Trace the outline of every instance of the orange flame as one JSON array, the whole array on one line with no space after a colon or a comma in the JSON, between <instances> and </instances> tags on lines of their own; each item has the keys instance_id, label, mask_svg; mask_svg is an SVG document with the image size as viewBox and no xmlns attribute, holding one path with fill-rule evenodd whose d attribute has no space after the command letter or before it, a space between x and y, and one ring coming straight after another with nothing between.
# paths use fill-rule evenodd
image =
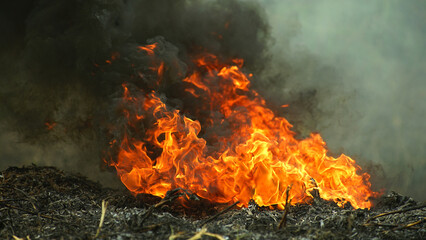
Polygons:
<instances>
[{"instance_id":1,"label":"orange flame","mask_svg":"<svg viewBox=\"0 0 426 240\"><path fill-rule=\"evenodd\" d=\"M153 43L153 44L143 46L139 46L138 49L142 51L144 51L149 55L154 55L154 50L157 46L158 45L157 43Z\"/></svg>"},{"instance_id":2,"label":"orange flame","mask_svg":"<svg viewBox=\"0 0 426 240\"><path fill-rule=\"evenodd\" d=\"M358 173L361 169L350 157L342 155L336 158L327 155L326 145L319 134L314 133L304 140L295 139L295 133L290 130L292 126L285 118L275 115L272 110L266 107L265 101L256 91L249 89L250 82L247 76L241 69L243 62L240 58L233 61L236 65L227 65L220 63L217 57L209 53L195 60L198 69L182 81L189 83L187 90L197 99L200 95L209 100L205 108L211 112L207 126L203 126L204 132L215 132L211 129L228 126L231 130L227 134L215 135L213 143L199 136L202 127L199 121L188 118L175 109L169 109L154 92L141 99L134 98L125 84L123 101L127 104L134 105L141 104L147 117L155 119L155 124L146 131L145 139L136 139L126 134L120 144L120 148L116 162L112 163L125 186L134 194L147 193L164 197L167 191L179 187L192 191L201 197L219 203L229 203L239 201L241 206L247 206L251 198L260 206L274 205L282 209L285 204L287 186L293 185L289 194L292 204L307 202L313 198L311 191L316 189L323 199L336 201L341 207L348 201L356 208L371 208L370 198L378 195L370 190L369 175ZM134 126L145 118L127 112L128 124ZM158 154L152 154L151 148L159 149Z\"/></svg>"}]
</instances>

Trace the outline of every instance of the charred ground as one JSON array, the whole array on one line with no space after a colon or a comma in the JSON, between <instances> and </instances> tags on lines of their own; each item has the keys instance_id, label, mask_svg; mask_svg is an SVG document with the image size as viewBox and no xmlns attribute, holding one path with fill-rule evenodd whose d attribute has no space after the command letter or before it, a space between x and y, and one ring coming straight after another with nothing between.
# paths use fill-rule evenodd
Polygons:
<instances>
[{"instance_id":1,"label":"charred ground","mask_svg":"<svg viewBox=\"0 0 426 240\"><path fill-rule=\"evenodd\" d=\"M0 237L7 240L16 237L35 239L57 238L90 239L95 238L118 239L199 239L332 239L422 239L426 236L425 223L426 212L424 203L419 203L410 198L394 193L381 197L371 210L363 209L354 210L351 206L340 208L335 204L317 198L311 205L303 204L290 207L286 226L277 229L284 211L264 209L252 204L247 208L234 208L214 218L214 214L222 212L227 206L212 204L203 200L186 200L186 209L178 198L170 197L170 201L147 195L132 196L127 192L103 188L97 183L92 182L81 176L69 174L52 167L29 166L20 168L12 167L0 172ZM102 214L102 201L106 203L104 221L100 229L99 224ZM391 213L383 216L375 217L384 213Z\"/></svg>"}]
</instances>

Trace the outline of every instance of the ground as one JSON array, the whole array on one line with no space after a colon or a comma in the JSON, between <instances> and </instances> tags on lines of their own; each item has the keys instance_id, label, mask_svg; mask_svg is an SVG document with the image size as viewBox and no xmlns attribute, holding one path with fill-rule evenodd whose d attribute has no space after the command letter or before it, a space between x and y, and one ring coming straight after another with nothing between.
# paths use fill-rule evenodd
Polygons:
<instances>
[{"instance_id":1,"label":"ground","mask_svg":"<svg viewBox=\"0 0 426 240\"><path fill-rule=\"evenodd\" d=\"M0 172L0 239L92 239L96 238L103 239L426 239L426 204L416 202L411 198L394 193L390 193L376 200L375 206L371 209L354 209L349 205L341 209L334 203L317 198L310 204L303 204L289 207L285 226L278 228L284 211L262 208L253 203L246 208L231 207L215 204L199 199L182 189L176 189L163 199L148 195L133 196L125 191L108 189L81 176L69 174L52 167L29 166L20 168L12 167ZM387 215L378 216L383 213Z\"/></svg>"}]
</instances>

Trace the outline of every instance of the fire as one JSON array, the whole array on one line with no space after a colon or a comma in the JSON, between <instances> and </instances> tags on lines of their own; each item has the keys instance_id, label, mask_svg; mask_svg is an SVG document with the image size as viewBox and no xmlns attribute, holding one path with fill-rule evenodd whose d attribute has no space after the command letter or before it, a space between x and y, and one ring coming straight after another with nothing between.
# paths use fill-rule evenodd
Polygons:
<instances>
[{"instance_id":1,"label":"fire","mask_svg":"<svg viewBox=\"0 0 426 240\"><path fill-rule=\"evenodd\" d=\"M336 201L341 207L348 201L356 208L371 208L369 198L378 195L370 189L369 177L367 173L360 174L361 168L349 157L343 154L336 159L327 155L326 145L319 134L314 133L304 140L295 139L295 133L291 131L292 125L283 117L277 115L267 107L264 99L255 91L250 89L250 79L253 74L247 74L242 70L243 60L239 59L230 60L230 64L223 63L213 54L206 54L195 59L193 72L182 80L186 85L185 91L204 105L195 112L203 112L205 120L201 121L187 117L179 110L168 107L155 91L148 93L132 91L124 84L123 105L140 109L144 114L123 110L127 120L126 129L133 129L152 118L154 123L144 130L143 137L134 137L127 133L122 136L117 160L112 163L125 186L134 194L147 193L164 197L167 191L179 187L187 189L201 197L219 203L230 203L239 201L241 206L247 206L251 198L260 206L276 206L282 209L286 200L286 188L290 186L289 198L292 204L308 202L313 198L311 192L315 189L323 199ZM156 44L138 47L149 55L153 55ZM157 68L158 75L163 74L163 63Z\"/></svg>"},{"instance_id":2,"label":"fire","mask_svg":"<svg viewBox=\"0 0 426 240\"><path fill-rule=\"evenodd\" d=\"M138 48L140 51L144 51L149 55L154 55L154 49L157 47L157 43L153 43L153 44L143 46L139 46Z\"/></svg>"}]
</instances>

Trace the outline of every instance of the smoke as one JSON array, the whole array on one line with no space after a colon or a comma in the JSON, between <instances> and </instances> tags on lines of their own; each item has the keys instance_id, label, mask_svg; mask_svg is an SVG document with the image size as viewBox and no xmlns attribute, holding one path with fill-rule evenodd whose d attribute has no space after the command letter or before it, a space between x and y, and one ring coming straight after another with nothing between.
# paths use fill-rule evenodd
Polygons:
<instances>
[{"instance_id":1,"label":"smoke","mask_svg":"<svg viewBox=\"0 0 426 240\"><path fill-rule=\"evenodd\" d=\"M290 114L290 122L300 121L294 127L320 132L332 152L338 153L343 152L354 158L375 178L382 176L376 180L376 184L383 184L386 188L422 200L426 199L425 191L421 184L425 182L426 158L426 125L424 121L426 117L426 67L426 27L424 26L426 5L425 1L388 1L384 2L366 1L346 1L340 2L323 0L319 1L262 1L271 25L271 34L275 39L275 45L271 48L274 53L274 61L279 62L285 59L291 71L287 74L285 84L274 95L296 96L301 92L312 91L317 105L311 107L312 111L302 111L303 120ZM300 107L296 104L290 104L290 112L292 107ZM282 67L281 63L277 68L277 73ZM382 168L371 167L377 165Z\"/></svg>"},{"instance_id":2,"label":"smoke","mask_svg":"<svg viewBox=\"0 0 426 240\"><path fill-rule=\"evenodd\" d=\"M396 1L381 2L281 1L194 0L156 1L117 0L105 1L26 0L19 3L3 3L0 15L0 31L4 37L0 38L0 99L3 104L0 108L0 167L33 163L52 165L65 169L77 171L106 183L117 178L99 172L100 159L107 143L106 133L110 126L110 119L122 91L121 84L126 81L144 88L153 87L148 78L139 83L131 78L139 72L149 72L147 60L135 51L137 46L149 43L152 38L161 43L163 51L160 57L167 65L163 92L174 98L175 79L185 74L189 56L202 50L213 52L225 58L244 58L246 67L257 77L253 85L271 104L295 125L295 129L302 137L313 131L319 131L334 154L345 153L352 157L388 188L422 199L426 197L418 183L425 182L425 125L422 120L426 117L424 69L426 52L424 26L426 5L421 1L400 2ZM288 108L278 108L283 104L290 104ZM381 165L378 169L371 166Z\"/></svg>"},{"instance_id":3,"label":"smoke","mask_svg":"<svg viewBox=\"0 0 426 240\"><path fill-rule=\"evenodd\" d=\"M108 136L115 104L122 93L121 83L132 82L140 87L149 89L152 85L147 77L140 83L131 79L141 72L146 73L151 63L137 52L137 46L146 44L153 38L161 42L162 53L160 57L166 66L165 83L173 85L174 79L184 76L187 61L190 55L201 50L213 52L225 58L244 58L247 65L255 72L263 68L268 37L268 26L257 3L224 0L210 1L181 0L173 1L134 1L118 0L104 1L29 0L18 3L4 3L1 12L1 31L5 37L1 43L1 67L0 96L2 104L0 109L1 139L1 167L32 163L55 165L70 170L74 170L98 179L98 165L109 140ZM173 89L169 87L163 90L173 94Z\"/></svg>"}]
</instances>

